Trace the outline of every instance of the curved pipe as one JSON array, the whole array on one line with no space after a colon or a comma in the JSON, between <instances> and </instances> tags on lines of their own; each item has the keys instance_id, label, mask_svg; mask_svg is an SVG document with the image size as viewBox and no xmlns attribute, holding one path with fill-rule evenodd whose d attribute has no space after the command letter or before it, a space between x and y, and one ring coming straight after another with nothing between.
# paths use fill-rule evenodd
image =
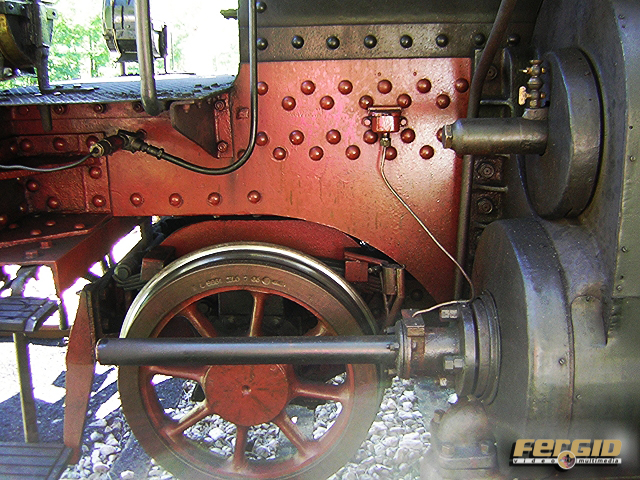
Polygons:
<instances>
[{"instance_id":1,"label":"curved pipe","mask_svg":"<svg viewBox=\"0 0 640 480\"><path fill-rule=\"evenodd\" d=\"M487 73L503 39L517 0L502 0L499 7L492 29L473 76L470 88L467 118L476 118L479 110L482 90ZM461 179L461 194L457 238L457 247L456 258L459 264L465 267L468 238L472 180L473 172L472 164L473 158L469 155L465 155L463 159ZM459 299L462 295L463 278L460 273L456 271L455 284L455 298Z\"/></svg>"},{"instance_id":2,"label":"curved pipe","mask_svg":"<svg viewBox=\"0 0 640 480\"><path fill-rule=\"evenodd\" d=\"M164 110L164 105L157 98L156 86L154 77L153 54L149 0L136 0L135 5L137 54L140 72L140 78L141 100L145 111L150 115L156 116Z\"/></svg>"},{"instance_id":3,"label":"curved pipe","mask_svg":"<svg viewBox=\"0 0 640 480\"><path fill-rule=\"evenodd\" d=\"M197 165L167 153L162 149L147 144L140 139L128 142L130 151L142 151L194 172L207 175L222 175L234 172L247 162L255 147L258 125L257 60L257 22L256 1L248 0L249 52L250 84L250 101L251 121L249 142L242 156L229 166L218 168L208 168ZM151 49L151 31L149 9L149 0L136 0L136 35L141 78L141 98L145 111L151 115L157 115L163 110L163 106L157 99L153 68L153 57ZM144 16L140 17L139 12Z\"/></svg>"}]
</instances>

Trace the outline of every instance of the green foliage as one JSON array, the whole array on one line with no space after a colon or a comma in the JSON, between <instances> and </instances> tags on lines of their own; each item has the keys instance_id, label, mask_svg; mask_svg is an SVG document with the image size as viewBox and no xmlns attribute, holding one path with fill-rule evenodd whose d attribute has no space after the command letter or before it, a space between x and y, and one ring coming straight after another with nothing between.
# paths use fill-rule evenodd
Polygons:
<instances>
[{"instance_id":1,"label":"green foliage","mask_svg":"<svg viewBox=\"0 0 640 480\"><path fill-rule=\"evenodd\" d=\"M84 24L76 24L70 22L62 16L58 16L54 28L53 38L49 61L50 79L56 81L80 78L82 76L100 77L112 68L109 52L103 37L101 20L99 16L92 17L89 22Z\"/></svg>"}]
</instances>

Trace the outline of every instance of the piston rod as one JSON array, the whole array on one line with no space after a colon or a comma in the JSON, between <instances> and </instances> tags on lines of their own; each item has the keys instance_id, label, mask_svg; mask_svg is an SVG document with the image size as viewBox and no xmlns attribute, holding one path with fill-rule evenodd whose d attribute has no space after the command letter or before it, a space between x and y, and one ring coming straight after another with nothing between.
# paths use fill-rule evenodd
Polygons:
<instances>
[{"instance_id":1,"label":"piston rod","mask_svg":"<svg viewBox=\"0 0 640 480\"><path fill-rule=\"evenodd\" d=\"M153 338L137 339L133 338L101 339L97 346L97 359L101 364L118 365L170 365L263 364L378 364L391 365L395 364L400 345L395 335L380 335L376 336L270 337L179 338Z\"/></svg>"}]
</instances>

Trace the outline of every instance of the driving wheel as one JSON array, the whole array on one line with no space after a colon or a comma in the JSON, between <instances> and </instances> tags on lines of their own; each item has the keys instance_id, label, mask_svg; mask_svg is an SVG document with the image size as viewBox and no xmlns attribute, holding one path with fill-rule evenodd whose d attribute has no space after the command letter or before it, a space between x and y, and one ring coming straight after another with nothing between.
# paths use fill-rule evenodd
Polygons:
<instances>
[{"instance_id":1,"label":"driving wheel","mask_svg":"<svg viewBox=\"0 0 640 480\"><path fill-rule=\"evenodd\" d=\"M124 412L133 432L145 450L165 468L181 479L238 478L326 478L347 462L358 449L378 411L382 390L378 368L373 365L271 365L158 366L120 367L119 388ZM124 337L190 337L370 334L374 332L373 316L357 293L338 275L319 261L293 250L266 244L225 244L194 252L174 262L144 287L128 312L122 331Z\"/></svg>"}]
</instances>

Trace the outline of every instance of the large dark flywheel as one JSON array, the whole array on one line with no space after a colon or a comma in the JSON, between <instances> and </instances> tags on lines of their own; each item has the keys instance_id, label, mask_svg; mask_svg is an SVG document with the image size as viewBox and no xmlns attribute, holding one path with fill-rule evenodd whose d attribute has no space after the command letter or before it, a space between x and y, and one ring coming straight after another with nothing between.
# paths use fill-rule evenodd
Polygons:
<instances>
[{"instance_id":1,"label":"large dark flywheel","mask_svg":"<svg viewBox=\"0 0 640 480\"><path fill-rule=\"evenodd\" d=\"M243 478L326 478L348 461L358 449L378 411L382 390L378 368L373 365L297 365L267 365L165 366L120 367L119 389L126 418L140 443L163 467L182 479ZM170 265L141 291L128 313L122 332L123 337L180 337L310 335L353 335L374 333L373 317L361 298L343 279L319 261L291 249L265 244L225 244L193 252ZM176 409L175 396L182 398L182 407ZM185 406L185 393L194 392ZM169 402L171 388L179 390Z\"/></svg>"}]
</instances>

